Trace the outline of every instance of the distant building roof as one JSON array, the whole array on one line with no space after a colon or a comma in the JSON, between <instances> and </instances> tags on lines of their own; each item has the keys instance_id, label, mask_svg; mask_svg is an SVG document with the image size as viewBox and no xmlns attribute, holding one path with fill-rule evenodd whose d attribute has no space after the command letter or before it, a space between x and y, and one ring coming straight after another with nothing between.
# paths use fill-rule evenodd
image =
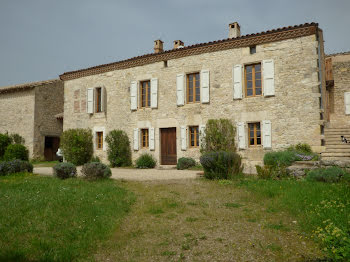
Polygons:
<instances>
[{"instance_id":1,"label":"distant building roof","mask_svg":"<svg viewBox=\"0 0 350 262\"><path fill-rule=\"evenodd\" d=\"M254 34L249 34L235 38L231 38L188 46L178 49L174 49L156 53L147 54L116 62L92 67L88 68L64 73L65 74L60 75L60 79L65 80L69 80L91 75L103 73L115 70L129 68L159 62L170 59L174 59L194 55L211 52L255 45L264 43L280 41L315 34L319 28L317 23L306 23L300 25L285 27Z\"/></svg>"},{"instance_id":2,"label":"distant building roof","mask_svg":"<svg viewBox=\"0 0 350 262\"><path fill-rule=\"evenodd\" d=\"M17 85L0 87L0 93L5 93L15 91L19 91L33 88L39 86L53 83L61 81L60 79L51 79L53 80L48 80L35 82L20 84Z\"/></svg>"}]
</instances>

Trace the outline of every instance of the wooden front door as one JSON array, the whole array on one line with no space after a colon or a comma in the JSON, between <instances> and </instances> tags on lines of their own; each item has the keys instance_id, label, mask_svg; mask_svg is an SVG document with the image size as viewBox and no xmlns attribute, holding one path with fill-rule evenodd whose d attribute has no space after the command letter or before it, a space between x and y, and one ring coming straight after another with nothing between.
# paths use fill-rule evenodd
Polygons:
<instances>
[{"instance_id":1,"label":"wooden front door","mask_svg":"<svg viewBox=\"0 0 350 262\"><path fill-rule=\"evenodd\" d=\"M57 160L58 158L56 154L57 151L59 147L60 142L60 138L58 137L45 137L45 141L44 156L46 161L50 161Z\"/></svg>"},{"instance_id":2,"label":"wooden front door","mask_svg":"<svg viewBox=\"0 0 350 262\"><path fill-rule=\"evenodd\" d=\"M176 128L162 128L161 131L161 165L175 165L177 164L177 160L176 139Z\"/></svg>"}]
</instances>

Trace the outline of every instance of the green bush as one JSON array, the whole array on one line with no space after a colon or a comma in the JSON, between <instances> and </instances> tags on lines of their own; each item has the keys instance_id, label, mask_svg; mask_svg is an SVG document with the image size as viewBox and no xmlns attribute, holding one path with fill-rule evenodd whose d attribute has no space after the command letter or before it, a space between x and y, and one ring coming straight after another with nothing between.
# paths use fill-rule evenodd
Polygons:
<instances>
[{"instance_id":1,"label":"green bush","mask_svg":"<svg viewBox=\"0 0 350 262\"><path fill-rule=\"evenodd\" d=\"M243 169L241 162L241 158L239 154L232 152L219 151L217 152L210 152L203 154L200 158L201 165L203 166L204 172L204 176L209 179L230 179L237 175L241 173Z\"/></svg>"},{"instance_id":2,"label":"green bush","mask_svg":"<svg viewBox=\"0 0 350 262\"><path fill-rule=\"evenodd\" d=\"M272 166L273 167L290 166L293 162L297 160L297 158L295 154L295 152L286 150L288 151L281 151L273 152L269 152L264 155L264 165Z\"/></svg>"},{"instance_id":3,"label":"green bush","mask_svg":"<svg viewBox=\"0 0 350 262\"><path fill-rule=\"evenodd\" d=\"M75 165L71 163L67 162L62 162L64 163L59 163L57 164L53 167L54 175L55 176L62 179L70 178L78 176L77 175L77 170Z\"/></svg>"},{"instance_id":4,"label":"green bush","mask_svg":"<svg viewBox=\"0 0 350 262\"><path fill-rule=\"evenodd\" d=\"M12 134L9 135L9 136L11 140L11 143L15 144L19 144L24 145L25 143L25 139L23 137L16 133Z\"/></svg>"},{"instance_id":5,"label":"green bush","mask_svg":"<svg viewBox=\"0 0 350 262\"><path fill-rule=\"evenodd\" d=\"M298 143L298 144L293 146L293 145L287 148L289 149L286 150L291 151L295 151L299 153L310 154L312 153L312 150L310 145L306 143Z\"/></svg>"},{"instance_id":6,"label":"green bush","mask_svg":"<svg viewBox=\"0 0 350 262\"><path fill-rule=\"evenodd\" d=\"M0 176L3 176L20 172L27 172L32 173L33 171L33 165L27 161L24 161L16 159L17 160L6 161L0 162Z\"/></svg>"},{"instance_id":7,"label":"green bush","mask_svg":"<svg viewBox=\"0 0 350 262\"><path fill-rule=\"evenodd\" d=\"M188 169L192 167L196 166L196 162L193 158L189 158L183 157L179 159L177 165L177 169L179 170Z\"/></svg>"},{"instance_id":8,"label":"green bush","mask_svg":"<svg viewBox=\"0 0 350 262\"><path fill-rule=\"evenodd\" d=\"M93 137L90 129L83 129L77 128L79 129L71 129L64 131L61 137L61 144L60 146L62 150L65 160L74 164L75 165L81 165L85 163L89 162L92 157L93 153Z\"/></svg>"},{"instance_id":9,"label":"green bush","mask_svg":"<svg viewBox=\"0 0 350 262\"><path fill-rule=\"evenodd\" d=\"M206 124L205 132L205 136L202 136L201 143L201 153L212 152L223 151L232 152L236 152L235 142L235 138L236 130L231 120L227 119L210 119Z\"/></svg>"},{"instance_id":10,"label":"green bush","mask_svg":"<svg viewBox=\"0 0 350 262\"><path fill-rule=\"evenodd\" d=\"M91 162L101 162L100 158L97 156L93 156L90 161Z\"/></svg>"},{"instance_id":11,"label":"green bush","mask_svg":"<svg viewBox=\"0 0 350 262\"><path fill-rule=\"evenodd\" d=\"M335 183L340 181L341 179L346 173L344 170L338 167L331 167L327 168L320 168L309 171L306 176L306 179L310 181L316 181L328 183Z\"/></svg>"},{"instance_id":12,"label":"green bush","mask_svg":"<svg viewBox=\"0 0 350 262\"><path fill-rule=\"evenodd\" d=\"M106 165L102 163L98 162L90 162L92 163L87 163L83 165L82 169L82 173L84 177L84 178L92 180L107 178L111 177L112 174L110 168Z\"/></svg>"},{"instance_id":13,"label":"green bush","mask_svg":"<svg viewBox=\"0 0 350 262\"><path fill-rule=\"evenodd\" d=\"M287 176L287 171L285 166L274 166L266 165L262 166L256 165L257 175L259 179L273 179L275 180L283 178Z\"/></svg>"},{"instance_id":14,"label":"green bush","mask_svg":"<svg viewBox=\"0 0 350 262\"><path fill-rule=\"evenodd\" d=\"M132 163L131 158L130 142L128 137L126 133L124 131L120 130L113 130L107 135L106 139L107 145L108 143L108 148L107 152L109 161L111 166L114 167L131 166Z\"/></svg>"},{"instance_id":15,"label":"green bush","mask_svg":"<svg viewBox=\"0 0 350 262\"><path fill-rule=\"evenodd\" d=\"M7 147L11 144L11 139L8 134L1 134L0 132L0 159L2 159Z\"/></svg>"},{"instance_id":16,"label":"green bush","mask_svg":"<svg viewBox=\"0 0 350 262\"><path fill-rule=\"evenodd\" d=\"M156 161L152 155L147 153L145 153L141 155L135 162L137 168L145 169L148 168L154 168L156 165Z\"/></svg>"},{"instance_id":17,"label":"green bush","mask_svg":"<svg viewBox=\"0 0 350 262\"><path fill-rule=\"evenodd\" d=\"M18 159L26 161L28 161L28 157L29 153L27 149L24 145L18 144L10 144L6 149L3 158L5 161L9 161L11 160Z\"/></svg>"}]
</instances>

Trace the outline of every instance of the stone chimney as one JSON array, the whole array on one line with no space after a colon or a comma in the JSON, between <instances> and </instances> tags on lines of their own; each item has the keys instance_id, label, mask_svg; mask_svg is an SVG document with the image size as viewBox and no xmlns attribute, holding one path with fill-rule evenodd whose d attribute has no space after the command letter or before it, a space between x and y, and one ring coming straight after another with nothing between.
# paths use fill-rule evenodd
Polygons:
<instances>
[{"instance_id":1,"label":"stone chimney","mask_svg":"<svg viewBox=\"0 0 350 262\"><path fill-rule=\"evenodd\" d=\"M234 22L230 24L229 25L229 36L230 40L232 38L236 38L241 36L240 28L240 24L239 26L238 22Z\"/></svg>"},{"instance_id":2,"label":"stone chimney","mask_svg":"<svg viewBox=\"0 0 350 262\"><path fill-rule=\"evenodd\" d=\"M155 42L154 47L154 52L157 53L163 52L163 40L162 42L159 38L158 40L153 41Z\"/></svg>"},{"instance_id":3,"label":"stone chimney","mask_svg":"<svg viewBox=\"0 0 350 262\"><path fill-rule=\"evenodd\" d=\"M176 41L172 41L174 42L174 46L173 49L183 48L184 47L184 43L180 40L174 40Z\"/></svg>"}]
</instances>

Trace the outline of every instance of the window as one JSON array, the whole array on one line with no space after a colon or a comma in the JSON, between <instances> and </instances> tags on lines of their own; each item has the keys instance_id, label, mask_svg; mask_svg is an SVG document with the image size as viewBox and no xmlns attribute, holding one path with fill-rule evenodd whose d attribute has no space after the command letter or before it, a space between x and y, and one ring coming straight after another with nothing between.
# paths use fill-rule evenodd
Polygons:
<instances>
[{"instance_id":1,"label":"window","mask_svg":"<svg viewBox=\"0 0 350 262\"><path fill-rule=\"evenodd\" d=\"M260 64L246 65L245 68L245 77L246 95L247 97L260 96L262 95L261 73L261 64L259 63Z\"/></svg>"},{"instance_id":2,"label":"window","mask_svg":"<svg viewBox=\"0 0 350 262\"><path fill-rule=\"evenodd\" d=\"M140 84L140 102L141 108L151 107L150 106L151 96L151 92L150 88L151 88L149 79L148 81L142 81Z\"/></svg>"},{"instance_id":3,"label":"window","mask_svg":"<svg viewBox=\"0 0 350 262\"><path fill-rule=\"evenodd\" d=\"M96 112L102 112L102 88L96 88Z\"/></svg>"},{"instance_id":4,"label":"window","mask_svg":"<svg viewBox=\"0 0 350 262\"><path fill-rule=\"evenodd\" d=\"M252 46L249 47L250 51L250 54L255 54L256 52L256 45Z\"/></svg>"},{"instance_id":5,"label":"window","mask_svg":"<svg viewBox=\"0 0 350 262\"><path fill-rule=\"evenodd\" d=\"M99 149L103 149L103 132L96 132L96 148Z\"/></svg>"},{"instance_id":6,"label":"window","mask_svg":"<svg viewBox=\"0 0 350 262\"><path fill-rule=\"evenodd\" d=\"M168 62L169 61L165 60L163 62L163 67L168 67Z\"/></svg>"},{"instance_id":7,"label":"window","mask_svg":"<svg viewBox=\"0 0 350 262\"><path fill-rule=\"evenodd\" d=\"M192 74L188 74L187 77L187 103L201 102L200 101L200 75L199 73L196 73Z\"/></svg>"},{"instance_id":8,"label":"window","mask_svg":"<svg viewBox=\"0 0 350 262\"><path fill-rule=\"evenodd\" d=\"M250 123L248 124L249 140L249 146L254 146L261 145L261 134L260 123Z\"/></svg>"},{"instance_id":9,"label":"window","mask_svg":"<svg viewBox=\"0 0 350 262\"><path fill-rule=\"evenodd\" d=\"M199 145L199 127L197 126L193 126L189 127L189 135L190 147L198 147Z\"/></svg>"},{"instance_id":10,"label":"window","mask_svg":"<svg viewBox=\"0 0 350 262\"><path fill-rule=\"evenodd\" d=\"M141 129L141 144L142 148L148 148L149 146L149 130L147 129Z\"/></svg>"}]
</instances>

